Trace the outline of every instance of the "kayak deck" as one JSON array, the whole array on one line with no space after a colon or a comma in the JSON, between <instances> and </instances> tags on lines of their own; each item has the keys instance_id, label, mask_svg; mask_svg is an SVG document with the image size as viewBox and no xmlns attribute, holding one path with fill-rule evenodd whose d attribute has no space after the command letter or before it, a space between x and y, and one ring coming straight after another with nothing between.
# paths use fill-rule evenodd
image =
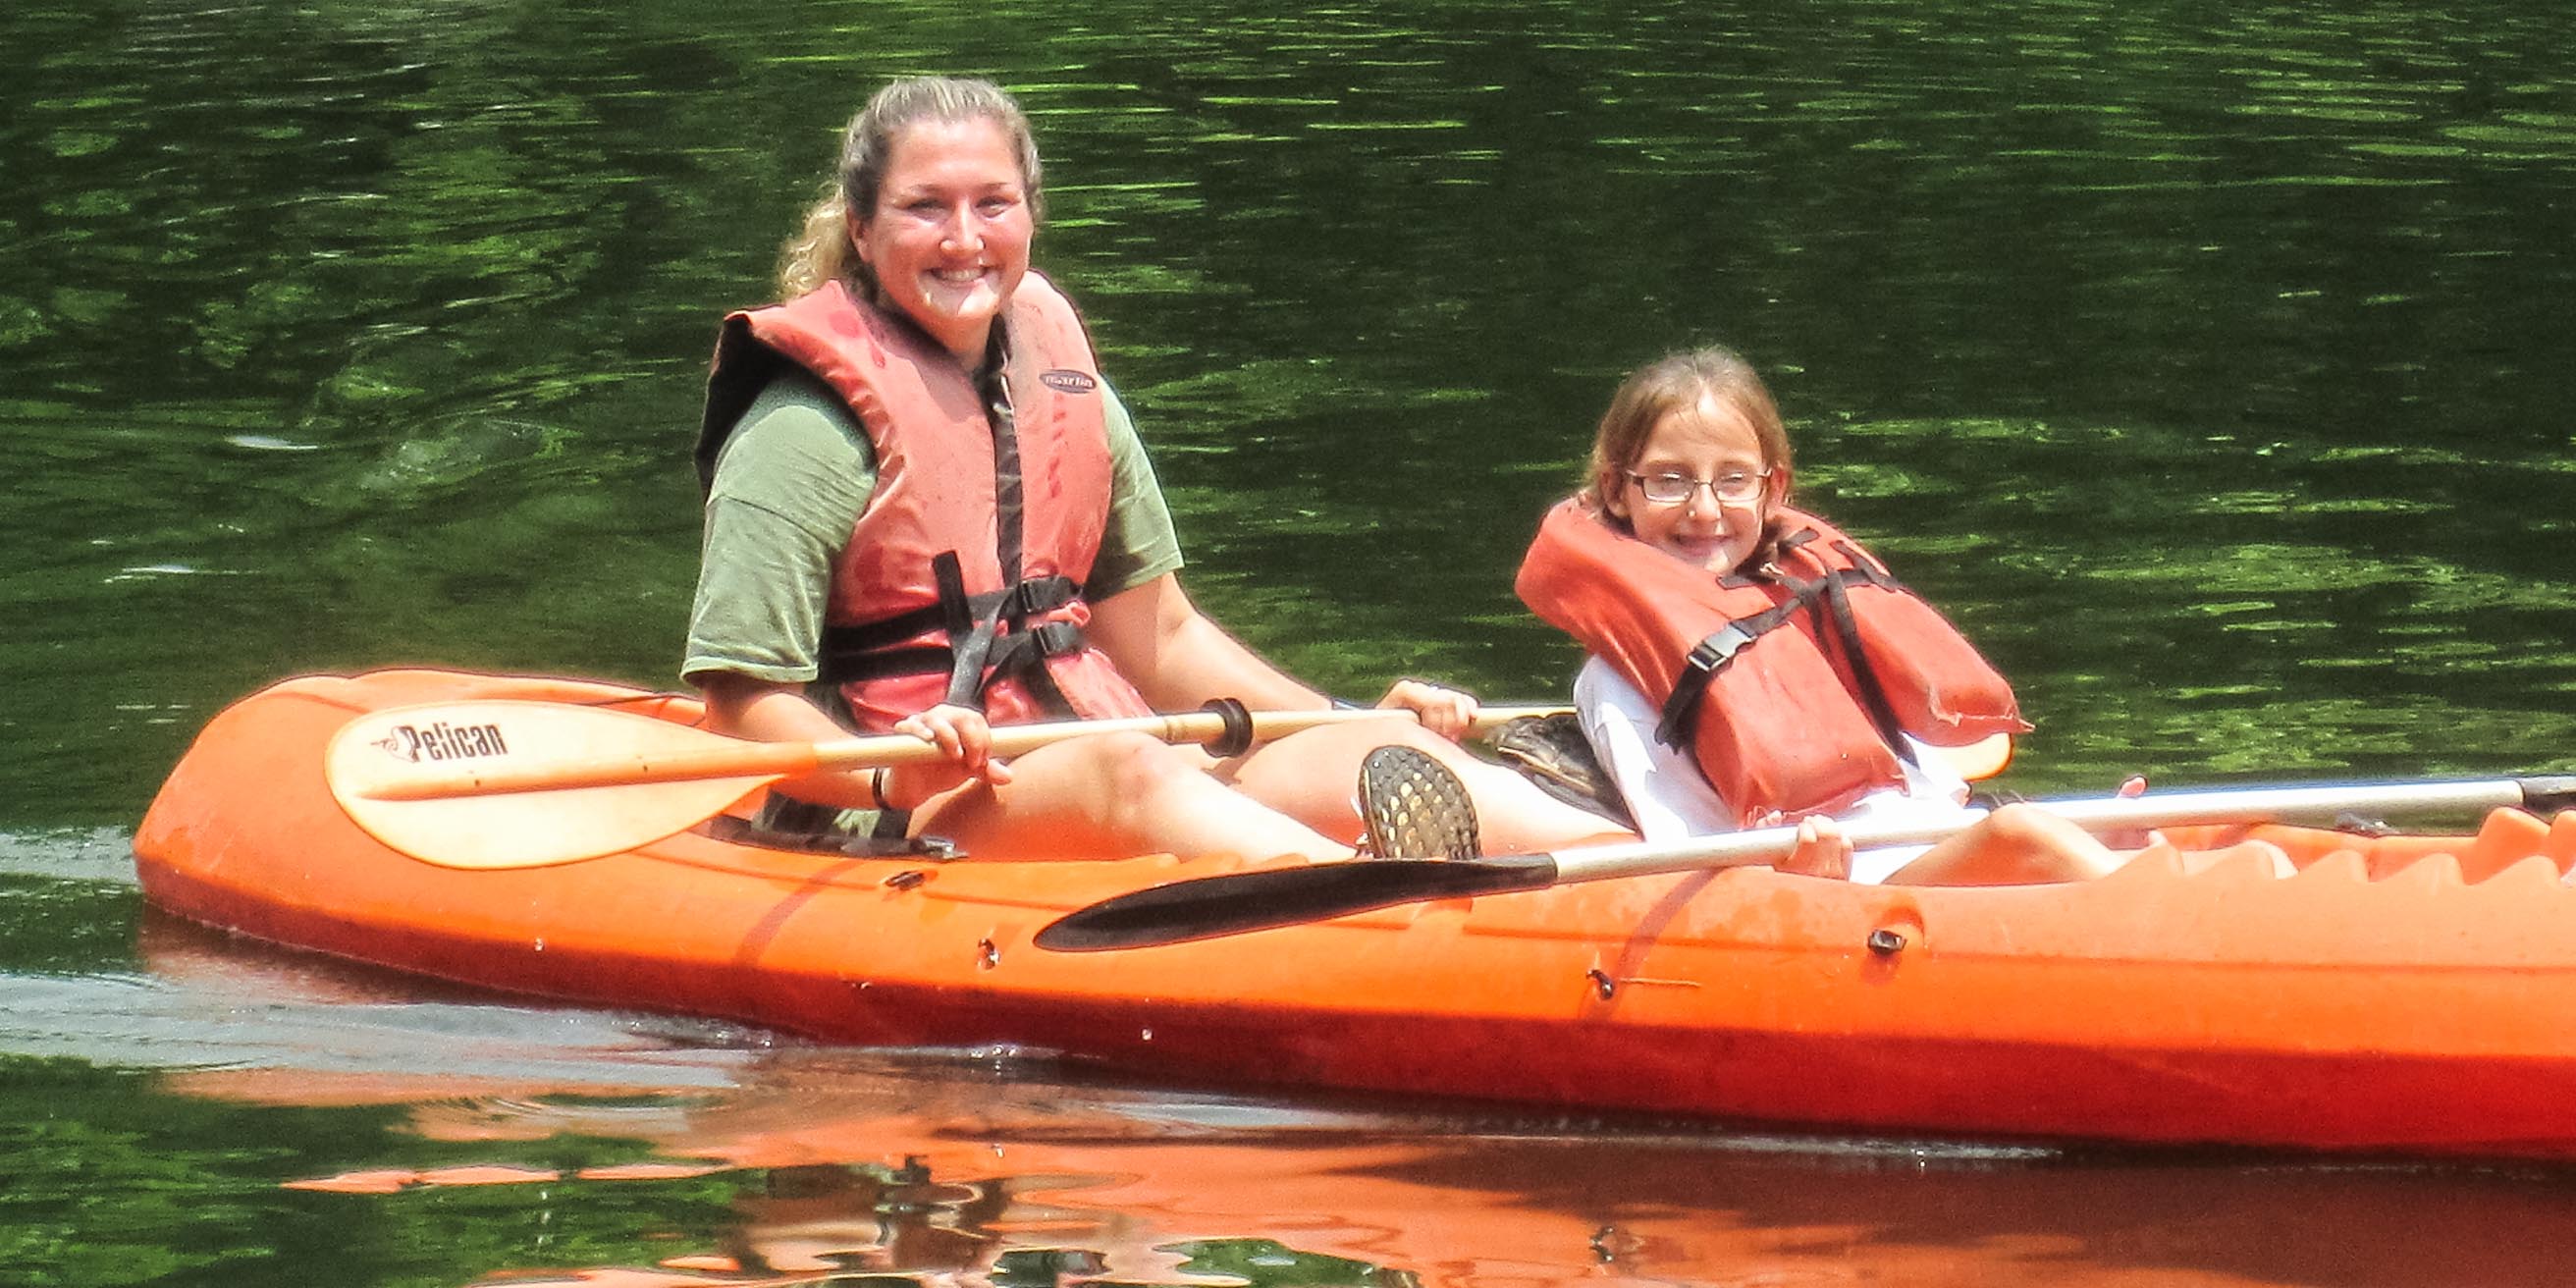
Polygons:
<instances>
[{"instance_id":1,"label":"kayak deck","mask_svg":"<svg viewBox=\"0 0 2576 1288\"><path fill-rule=\"evenodd\" d=\"M1441 1095L1861 1129L2178 1144L2576 1158L2576 896L2561 879L2576 857L2576 811L2551 821L2499 810L2472 835L2371 837L2285 826L2166 829L2175 845L2090 884L1988 888L1868 887L1749 869L1634 878L1418 904L1256 934L1129 951L1061 955L1033 947L1030 937L1062 914L1150 884L1267 866L1239 856L1153 856L1116 862L858 857L759 848L688 832L594 861L526 870L459 872L396 855L350 824L322 779L321 748L357 713L412 703L495 698L598 704L686 723L701 714L693 700L594 683L415 670L292 680L244 700L212 721L156 799L135 840L146 896L178 914L263 939L491 989L743 1020L839 1042L902 1046L1010 1045L1169 1078ZM2286 879L2232 846L2251 837L2281 845L2300 870Z\"/></svg>"}]
</instances>

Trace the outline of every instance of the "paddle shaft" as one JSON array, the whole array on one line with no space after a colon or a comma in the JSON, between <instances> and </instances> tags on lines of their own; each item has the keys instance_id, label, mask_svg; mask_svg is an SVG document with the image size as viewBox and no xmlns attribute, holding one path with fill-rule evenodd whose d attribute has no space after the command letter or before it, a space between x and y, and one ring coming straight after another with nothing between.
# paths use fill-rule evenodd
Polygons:
<instances>
[{"instance_id":1,"label":"paddle shaft","mask_svg":"<svg viewBox=\"0 0 2576 1288\"><path fill-rule=\"evenodd\" d=\"M419 772L369 785L356 793L378 801L422 800L755 776L782 778L829 770L897 765L945 758L936 744L903 733L815 743L757 742L707 734L705 746L599 757L589 762L478 766L474 761L459 761L452 772ZM1142 733L1166 742L1205 743L1226 732L1225 716L1210 711L1103 720L1069 721L995 727L991 735L991 754L1007 758L1075 737L1114 733ZM1415 716L1403 708L1340 708L1323 710L1250 712L1253 738L1265 741L1322 725ZM1488 707L1480 709L1472 727L1481 732L1514 719L1562 710L1549 707Z\"/></svg>"},{"instance_id":2,"label":"paddle shaft","mask_svg":"<svg viewBox=\"0 0 2576 1288\"><path fill-rule=\"evenodd\" d=\"M2566 807L2576 792L2576 777L2467 782L2224 789L2131 797L2085 798L2032 801L2033 805L2090 831L2141 830L2169 825L2250 823L2332 818L2340 813L2429 814L2481 811L2501 807ZM1766 862L1787 856L1796 846L1796 827L1774 827L1673 842L1603 845L1550 853L1556 884ZM1974 824L1976 816L1920 822L1848 822L1837 825L1857 850L1940 842Z\"/></svg>"},{"instance_id":3,"label":"paddle shaft","mask_svg":"<svg viewBox=\"0 0 2576 1288\"><path fill-rule=\"evenodd\" d=\"M1533 890L1574 883L1772 863L1792 853L1799 839L1796 827L1775 827L1668 842L1640 842L1576 848L1542 854L1456 861L1380 860L1275 868L1171 883L1103 901L1069 914L1039 932L1035 944L1056 951L1095 951L1154 946L1306 923L1409 902ZM2576 776L2496 781L2241 789L2033 802L2038 807L2094 832L2185 824L2247 823L2331 818L2342 813L2433 814L2520 807L2543 813L2576 807ZM1938 842L1975 825L1981 815L1964 815L1934 822L1849 822L1840 828L1857 849Z\"/></svg>"}]
</instances>

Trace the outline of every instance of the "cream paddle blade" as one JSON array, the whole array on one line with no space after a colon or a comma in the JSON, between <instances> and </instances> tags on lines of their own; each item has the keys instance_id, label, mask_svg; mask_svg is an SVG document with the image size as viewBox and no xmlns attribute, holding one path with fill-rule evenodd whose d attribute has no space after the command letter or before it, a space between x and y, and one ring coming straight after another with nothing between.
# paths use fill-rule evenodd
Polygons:
<instances>
[{"instance_id":1,"label":"cream paddle blade","mask_svg":"<svg viewBox=\"0 0 2576 1288\"><path fill-rule=\"evenodd\" d=\"M817 770L888 766L941 758L935 746L907 735L883 735L817 743L773 743L736 739L642 715L570 704L492 700L389 709L360 716L337 733L325 754L325 775L336 800L361 828L393 849L434 864L465 869L505 869L573 862L625 851L695 826L767 783ZM1132 731L1172 742L1210 742L1234 733L1262 740L1324 724L1404 718L1411 713L1371 709L1250 713L1218 711L1012 726L993 731L993 752L1006 758L1075 736ZM1557 708L1495 707L1479 712L1479 729Z\"/></svg>"},{"instance_id":2,"label":"cream paddle blade","mask_svg":"<svg viewBox=\"0 0 2576 1288\"><path fill-rule=\"evenodd\" d=\"M336 734L325 755L325 775L336 800L361 828L393 849L446 867L518 868L582 860L629 849L689 828L778 777L805 771L815 763L812 745L748 743L647 716L568 704L516 701L476 701L394 709L362 715Z\"/></svg>"}]
</instances>

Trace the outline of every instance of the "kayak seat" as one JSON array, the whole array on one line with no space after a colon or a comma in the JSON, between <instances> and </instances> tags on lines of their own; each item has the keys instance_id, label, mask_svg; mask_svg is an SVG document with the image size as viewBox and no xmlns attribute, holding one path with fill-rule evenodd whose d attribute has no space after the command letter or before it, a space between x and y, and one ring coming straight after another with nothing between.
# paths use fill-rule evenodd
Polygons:
<instances>
[{"instance_id":1,"label":"kayak seat","mask_svg":"<svg viewBox=\"0 0 2576 1288\"><path fill-rule=\"evenodd\" d=\"M1569 711L1508 721L1489 740L1499 758L1555 799L1596 814L1624 828L1635 830L1636 823L1614 781L1600 764L1576 716Z\"/></svg>"},{"instance_id":2,"label":"kayak seat","mask_svg":"<svg viewBox=\"0 0 2576 1288\"><path fill-rule=\"evenodd\" d=\"M707 821L700 830L719 841L768 849L862 857L920 857L942 860L959 856L955 846L941 836L908 837L888 826L888 815L879 811L843 810L807 803L772 793L762 808L749 818L723 813Z\"/></svg>"}]
</instances>

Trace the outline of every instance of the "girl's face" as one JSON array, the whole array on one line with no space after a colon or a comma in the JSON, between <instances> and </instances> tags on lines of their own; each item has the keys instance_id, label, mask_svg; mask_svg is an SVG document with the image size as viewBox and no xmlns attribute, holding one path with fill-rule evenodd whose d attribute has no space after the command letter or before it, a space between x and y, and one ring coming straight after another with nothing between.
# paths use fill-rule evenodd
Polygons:
<instances>
[{"instance_id":1,"label":"girl's face","mask_svg":"<svg viewBox=\"0 0 2576 1288\"><path fill-rule=\"evenodd\" d=\"M961 121L920 121L895 135L874 211L853 214L853 244L861 260L872 270L884 301L901 310L970 369L982 362L992 323L1002 313L1027 270L1034 226L1014 145L1002 124L980 118Z\"/></svg>"},{"instance_id":2,"label":"girl's face","mask_svg":"<svg viewBox=\"0 0 2576 1288\"><path fill-rule=\"evenodd\" d=\"M1788 482L1785 473L1768 468L1754 425L1727 401L1705 398L1666 414L1650 431L1639 453L1619 478L1602 480L1611 513L1627 520L1638 538L1698 568L1722 575L1740 567L1758 547L1770 509L1784 499ZM1656 501L1647 495L1648 489L1669 490L1687 486L1687 495L1676 501ZM1724 501L1718 493L1749 488L1750 496Z\"/></svg>"}]
</instances>

